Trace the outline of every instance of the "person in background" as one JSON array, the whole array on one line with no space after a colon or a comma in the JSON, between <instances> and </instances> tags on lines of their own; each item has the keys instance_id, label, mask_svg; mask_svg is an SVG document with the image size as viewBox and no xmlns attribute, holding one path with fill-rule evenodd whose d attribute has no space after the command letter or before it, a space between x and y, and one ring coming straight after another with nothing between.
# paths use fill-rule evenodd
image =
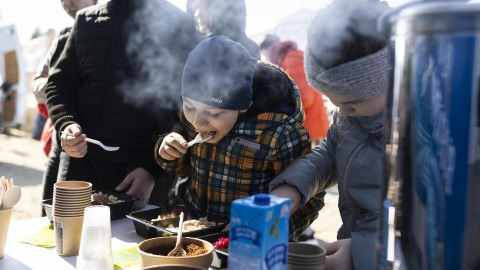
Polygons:
<instances>
[{"instance_id":1,"label":"person in background","mask_svg":"<svg viewBox=\"0 0 480 270\"><path fill-rule=\"evenodd\" d=\"M10 98L10 94L14 86L13 84L8 81L3 79L2 75L0 73L0 97L1 97L0 101L0 105L3 105L4 100ZM2 113L1 109L0 111L0 115Z\"/></svg>"},{"instance_id":2,"label":"person in background","mask_svg":"<svg viewBox=\"0 0 480 270\"><path fill-rule=\"evenodd\" d=\"M193 16L197 26L197 29L203 38L215 36L225 36L240 43L245 47L252 57L260 60L260 50L257 44L245 35L246 19L246 6L244 0L187 0L186 10Z\"/></svg>"},{"instance_id":3,"label":"person in background","mask_svg":"<svg viewBox=\"0 0 480 270\"><path fill-rule=\"evenodd\" d=\"M377 31L377 18L389 9L388 4L377 0L352 1L348 0L335 0L319 12L312 21L308 29L308 38L305 59L305 68L308 81L310 85L328 97L339 109L339 114L335 115L326 137L322 143L307 154L299 158L270 183L271 190L275 190L278 185L290 185L296 187L297 193L283 194L293 200L300 200L299 206L311 196L338 183L339 193L338 207L343 224L338 231L338 240L326 246L327 254L325 269L376 269L376 255L377 225L380 211L384 152L383 147L384 112L388 82L388 69L389 57L386 38Z\"/></svg>"},{"instance_id":4,"label":"person in background","mask_svg":"<svg viewBox=\"0 0 480 270\"><path fill-rule=\"evenodd\" d=\"M178 111L180 104L181 74L189 52L198 44L198 36L192 17L165 0L113 0L104 4L91 7L77 12L75 23L54 71L49 75L46 91L48 112L57 131L63 151L59 160L64 160L66 155L71 157L66 170L66 175L61 180L80 180L92 183L95 190L115 190L136 197L134 209L142 208L153 199L167 200L167 184L172 182L173 178L156 165L152 150L159 134L168 132L178 120ZM107 151L94 144L87 144L86 137L100 141L109 146L119 146L119 151ZM160 194L151 194L155 186L159 186Z\"/></svg>"},{"instance_id":5,"label":"person in background","mask_svg":"<svg viewBox=\"0 0 480 270\"><path fill-rule=\"evenodd\" d=\"M61 30L57 37L53 41L51 46L42 64L35 75L32 84L32 89L38 104L39 111L43 116L47 118L42 135L42 142L44 145L44 152L48 157L47 166L42 178L43 190L43 200L53 198L53 187L57 180L60 158L61 148L56 139L56 133L48 114L46 103L45 89L49 75L53 70L57 62L72 28L73 27L69 26ZM64 11L74 20L77 13L81 9L97 4L97 0L65 0L61 2ZM69 159L67 156L64 161L67 165ZM42 207L43 216L45 214ZM60 173L65 175L65 172Z\"/></svg>"},{"instance_id":6,"label":"person in background","mask_svg":"<svg viewBox=\"0 0 480 270\"><path fill-rule=\"evenodd\" d=\"M3 133L8 134L8 129L2 126L2 122L4 118L3 113L4 115L4 102L7 100L11 98L11 93L14 89L15 85L14 85L8 81L3 79L2 74L0 74L0 133Z\"/></svg>"},{"instance_id":7,"label":"person in background","mask_svg":"<svg viewBox=\"0 0 480 270\"><path fill-rule=\"evenodd\" d=\"M308 152L311 147L307 131L303 125L304 115L298 90L295 84L280 68L264 62L259 62L239 43L222 36L216 36L205 39L190 53L183 72L182 87L183 109L180 113L181 122L174 127L173 132L159 139L155 148L155 155L158 164L167 171L191 178L185 193L185 201L191 204L197 211L228 218L230 218L231 201L260 193L268 193L268 183L293 162L297 158ZM302 207L292 214L290 221L290 239L295 240L315 219L324 204L324 192L314 196ZM197 134L208 141L188 147L187 142L193 140Z\"/></svg>"},{"instance_id":8,"label":"person in background","mask_svg":"<svg viewBox=\"0 0 480 270\"><path fill-rule=\"evenodd\" d=\"M39 110L33 122L32 128L31 130L32 134L32 138L36 140L41 140L41 137L43 133L43 127L44 127L46 123L48 118L48 114L45 107L39 106L41 104L37 104L37 108L39 109Z\"/></svg>"},{"instance_id":9,"label":"person in background","mask_svg":"<svg viewBox=\"0 0 480 270\"><path fill-rule=\"evenodd\" d=\"M306 119L304 124L309 132L313 147L317 146L326 136L329 125L329 118L325 107L322 93L316 91L308 84L305 73L304 66L304 52L297 48L297 44L293 41L281 41L278 36L271 34L267 34L264 38L260 45L260 49L268 61L281 67L295 82L299 88L303 106L305 111Z\"/></svg>"}]
</instances>

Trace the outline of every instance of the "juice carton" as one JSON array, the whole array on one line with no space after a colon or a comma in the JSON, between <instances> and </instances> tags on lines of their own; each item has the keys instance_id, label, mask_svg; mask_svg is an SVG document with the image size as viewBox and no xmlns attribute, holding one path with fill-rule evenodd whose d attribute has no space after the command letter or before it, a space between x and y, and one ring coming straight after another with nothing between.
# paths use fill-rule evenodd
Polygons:
<instances>
[{"instance_id":1,"label":"juice carton","mask_svg":"<svg viewBox=\"0 0 480 270\"><path fill-rule=\"evenodd\" d=\"M228 269L231 270L265 270L278 270L287 268L287 255L289 228L290 199L266 194L259 194L249 197L233 201L231 211L231 227L229 237L229 248Z\"/></svg>"}]
</instances>

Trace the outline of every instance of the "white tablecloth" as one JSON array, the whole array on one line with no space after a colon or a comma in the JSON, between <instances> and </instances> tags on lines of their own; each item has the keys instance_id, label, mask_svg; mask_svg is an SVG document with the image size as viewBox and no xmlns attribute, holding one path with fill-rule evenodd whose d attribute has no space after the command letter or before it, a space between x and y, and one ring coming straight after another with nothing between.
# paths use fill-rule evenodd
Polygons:
<instances>
[{"instance_id":1,"label":"white tablecloth","mask_svg":"<svg viewBox=\"0 0 480 270\"><path fill-rule=\"evenodd\" d=\"M28 244L20 243L20 241L35 233L49 224L49 220L46 217L15 221L10 223L5 250L5 254L4 258L0 260L0 270L22 270L26 269L53 270L64 270L75 269L77 256L60 256L56 254L55 248L51 249L44 248ZM120 250L132 247L146 239L136 234L132 219L124 218L112 222L112 251ZM124 268L129 270L140 269L140 265ZM148 206L144 209L150 209L155 207Z\"/></svg>"}]
</instances>

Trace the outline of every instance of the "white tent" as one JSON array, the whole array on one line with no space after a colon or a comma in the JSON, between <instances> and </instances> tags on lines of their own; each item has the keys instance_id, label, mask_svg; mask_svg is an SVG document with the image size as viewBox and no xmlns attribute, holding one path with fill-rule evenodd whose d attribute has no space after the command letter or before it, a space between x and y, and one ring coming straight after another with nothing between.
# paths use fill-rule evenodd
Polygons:
<instances>
[{"instance_id":1,"label":"white tent","mask_svg":"<svg viewBox=\"0 0 480 270\"><path fill-rule=\"evenodd\" d=\"M0 76L6 81L10 82L13 86L9 88L10 90L8 94L4 91L0 102L0 127L8 128L19 127L23 126L25 124L27 105L26 106L27 92L25 71L21 50L21 46L18 37L16 29L14 25L0 27Z\"/></svg>"}]
</instances>

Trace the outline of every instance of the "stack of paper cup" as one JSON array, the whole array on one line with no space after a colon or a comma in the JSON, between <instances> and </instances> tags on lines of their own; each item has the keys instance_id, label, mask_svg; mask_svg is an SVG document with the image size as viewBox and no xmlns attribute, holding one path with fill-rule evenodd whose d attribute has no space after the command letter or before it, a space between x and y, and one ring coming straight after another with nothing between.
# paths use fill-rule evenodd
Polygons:
<instances>
[{"instance_id":1,"label":"stack of paper cup","mask_svg":"<svg viewBox=\"0 0 480 270\"><path fill-rule=\"evenodd\" d=\"M92 184L87 182L79 181L66 181L57 183L54 186L54 192L52 212L53 212L56 250L57 254L65 256L74 256L78 255L79 249L85 208L91 205Z\"/></svg>"},{"instance_id":2,"label":"stack of paper cup","mask_svg":"<svg viewBox=\"0 0 480 270\"><path fill-rule=\"evenodd\" d=\"M288 249L287 270L323 270L326 258L326 252L325 248L317 245L306 243L300 242L295 243L289 243Z\"/></svg>"},{"instance_id":3,"label":"stack of paper cup","mask_svg":"<svg viewBox=\"0 0 480 270\"><path fill-rule=\"evenodd\" d=\"M93 270L97 269L102 270L113 270L114 267L113 262L113 257L111 245L111 234L110 207L103 205L97 205L93 206L90 206L85 209L84 221L83 226L80 247L79 255L77 259L77 270Z\"/></svg>"}]
</instances>

